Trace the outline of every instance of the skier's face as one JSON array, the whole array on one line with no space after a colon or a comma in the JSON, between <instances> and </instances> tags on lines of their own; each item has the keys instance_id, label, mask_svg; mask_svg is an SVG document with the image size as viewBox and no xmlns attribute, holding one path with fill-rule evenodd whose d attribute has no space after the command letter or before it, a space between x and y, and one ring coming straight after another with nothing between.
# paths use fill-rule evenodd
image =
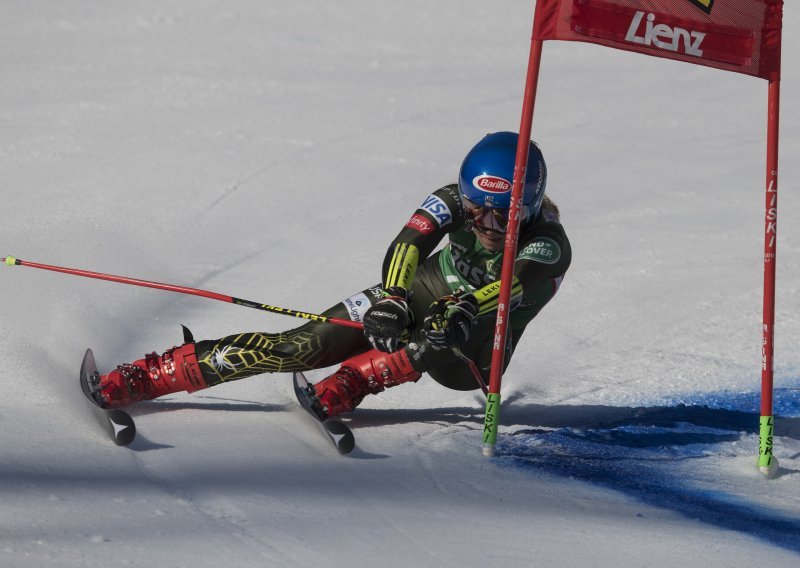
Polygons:
<instances>
[{"instance_id":1,"label":"skier's face","mask_svg":"<svg viewBox=\"0 0 800 568\"><path fill-rule=\"evenodd\" d=\"M478 240L485 249L492 252L498 252L504 250L505 234L500 232L484 230L474 225L473 230Z\"/></svg>"},{"instance_id":2,"label":"skier's face","mask_svg":"<svg viewBox=\"0 0 800 568\"><path fill-rule=\"evenodd\" d=\"M464 197L463 202L466 211L472 223L473 230L482 246L486 249L493 252L502 250L504 246L505 235L508 219L508 210L482 207L465 198Z\"/></svg>"}]
</instances>

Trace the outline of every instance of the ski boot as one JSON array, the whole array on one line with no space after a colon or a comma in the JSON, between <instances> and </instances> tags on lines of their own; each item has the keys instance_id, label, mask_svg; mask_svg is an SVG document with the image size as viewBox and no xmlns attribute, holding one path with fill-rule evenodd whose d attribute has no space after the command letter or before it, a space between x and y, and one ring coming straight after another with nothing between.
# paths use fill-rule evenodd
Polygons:
<instances>
[{"instance_id":1,"label":"ski boot","mask_svg":"<svg viewBox=\"0 0 800 568\"><path fill-rule=\"evenodd\" d=\"M374 349L352 357L343 362L338 370L328 377L312 386L319 401L318 413L322 419L333 417L346 412L352 412L362 401L367 394L377 394L387 388L407 382L415 382L422 376L412 366L404 350L391 353L385 353Z\"/></svg>"},{"instance_id":2,"label":"ski boot","mask_svg":"<svg viewBox=\"0 0 800 568\"><path fill-rule=\"evenodd\" d=\"M195 344L191 342L168 350L161 356L154 352L130 364L122 364L108 374L99 376L94 386L92 395L102 408L115 408L181 391L194 392L208 387L199 366L195 352Z\"/></svg>"}]
</instances>

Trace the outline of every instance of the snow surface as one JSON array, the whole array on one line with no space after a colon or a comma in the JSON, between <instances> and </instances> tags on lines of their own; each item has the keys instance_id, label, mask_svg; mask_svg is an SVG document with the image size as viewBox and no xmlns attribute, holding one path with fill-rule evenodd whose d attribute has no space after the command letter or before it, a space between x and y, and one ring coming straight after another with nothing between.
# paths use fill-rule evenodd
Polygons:
<instances>
[{"instance_id":1,"label":"snow surface","mask_svg":"<svg viewBox=\"0 0 800 568\"><path fill-rule=\"evenodd\" d=\"M756 472L762 277L766 82L753 78L581 44L545 44L534 132L549 162L549 192L558 203L575 252L573 265L558 296L529 329L504 380L498 457L486 460L479 451L484 404L475 394L446 391L428 379L369 398L350 420L359 446L350 458L336 456L295 407L288 376L265 376L135 407L140 436L128 450L106 441L85 412L75 379L83 352L90 345L103 369L179 343L181 322L202 339L248 330L276 331L296 324L294 320L202 299L19 268L1 267L0 566L9 566L411 566L797 566L800 561L800 320L800 119L800 6L788 1L785 14L776 347L777 478L768 482ZM454 180L462 156L486 131L518 129L533 2L167 0L130 2L41 0L0 4L0 170L3 220L0 229L1 255L197 287L297 309L318 311L378 280L384 248L427 192Z\"/></svg>"}]
</instances>

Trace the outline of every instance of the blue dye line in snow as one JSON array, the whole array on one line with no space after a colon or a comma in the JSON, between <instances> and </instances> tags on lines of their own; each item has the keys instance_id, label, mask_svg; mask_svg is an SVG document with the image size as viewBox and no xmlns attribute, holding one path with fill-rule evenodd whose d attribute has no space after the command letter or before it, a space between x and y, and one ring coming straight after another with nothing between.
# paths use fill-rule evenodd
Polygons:
<instances>
[{"instance_id":1,"label":"blue dye line in snow","mask_svg":"<svg viewBox=\"0 0 800 568\"><path fill-rule=\"evenodd\" d=\"M671 403L682 403L688 405L698 405L744 412L760 413L760 392L753 392L722 391L713 393L693 393L683 398L674 398ZM800 385L792 387L775 388L773 394L773 411L775 415L787 417L800 417Z\"/></svg>"},{"instance_id":2,"label":"blue dye line in snow","mask_svg":"<svg viewBox=\"0 0 800 568\"><path fill-rule=\"evenodd\" d=\"M688 517L726 529L738 531L792 551L800 552L800 517L792 518L723 491L693 487L683 474L690 461L727 451L715 446L735 442L741 438L741 432L757 433L759 406L759 393L719 392L715 393L698 393L655 408L630 409L627 418L610 423L569 427L503 436L497 447L497 461L518 467L531 468L604 486L633 497L647 504L675 511ZM775 389L774 405L775 415L787 418L800 416L800 388Z\"/></svg>"}]
</instances>

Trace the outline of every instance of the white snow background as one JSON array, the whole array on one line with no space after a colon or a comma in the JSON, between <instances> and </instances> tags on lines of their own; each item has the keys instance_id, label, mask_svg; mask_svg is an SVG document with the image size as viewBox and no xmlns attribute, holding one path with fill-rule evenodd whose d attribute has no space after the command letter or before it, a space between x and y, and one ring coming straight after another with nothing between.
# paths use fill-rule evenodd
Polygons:
<instances>
[{"instance_id":1,"label":"white snow background","mask_svg":"<svg viewBox=\"0 0 800 568\"><path fill-rule=\"evenodd\" d=\"M502 425L497 458L479 453L484 404L479 395L444 390L428 378L369 398L347 421L356 433L358 449L349 457L338 457L296 408L288 375L267 375L133 407L140 435L128 450L111 445L87 414L76 380L83 351L91 345L103 370L181 342L181 322L199 338L292 328L299 321L198 298L15 267L0 268L0 567L435 566L797 566L800 561L800 238L800 6L788 1L784 21L776 350L776 452L782 466L776 479L766 481L756 470L760 358L767 83L759 79L582 44L545 43L533 132L549 164L549 194L558 202L574 251L573 264L558 295L529 328L503 381ZM518 129L531 26L532 2L165 0L156 1L41 0L0 3L0 253L29 260L191 286L306 311L319 311L377 281L385 248L427 193L455 179L463 155L485 132Z\"/></svg>"}]
</instances>

